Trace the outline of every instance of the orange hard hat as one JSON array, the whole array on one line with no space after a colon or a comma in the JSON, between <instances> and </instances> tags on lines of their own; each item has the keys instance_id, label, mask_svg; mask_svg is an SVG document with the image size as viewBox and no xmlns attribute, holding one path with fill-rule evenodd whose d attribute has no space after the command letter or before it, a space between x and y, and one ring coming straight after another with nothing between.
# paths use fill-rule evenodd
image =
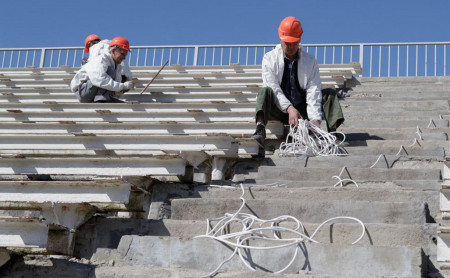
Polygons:
<instances>
[{"instance_id":1,"label":"orange hard hat","mask_svg":"<svg viewBox=\"0 0 450 278\"><path fill-rule=\"evenodd\" d=\"M116 37L113 39L112 40L110 44L110 47L115 46L117 46L128 51L129 52L131 52L129 45L129 41L126 39L122 37Z\"/></svg>"},{"instance_id":2,"label":"orange hard hat","mask_svg":"<svg viewBox=\"0 0 450 278\"><path fill-rule=\"evenodd\" d=\"M290 16L282 20L278 29L279 36L282 41L290 43L299 41L303 33L302 27L300 22L297 18Z\"/></svg>"},{"instance_id":3,"label":"orange hard hat","mask_svg":"<svg viewBox=\"0 0 450 278\"><path fill-rule=\"evenodd\" d=\"M92 35L87 36L85 40L85 44L84 51L87 53L89 53L88 43L95 40L99 40L100 42L101 38L94 34L90 34Z\"/></svg>"}]
</instances>

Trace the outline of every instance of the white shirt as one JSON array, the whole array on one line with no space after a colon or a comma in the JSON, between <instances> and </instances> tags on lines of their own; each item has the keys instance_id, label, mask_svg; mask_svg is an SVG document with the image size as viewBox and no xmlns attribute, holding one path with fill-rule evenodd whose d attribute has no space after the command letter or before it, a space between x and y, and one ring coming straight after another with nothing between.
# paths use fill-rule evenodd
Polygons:
<instances>
[{"instance_id":1,"label":"white shirt","mask_svg":"<svg viewBox=\"0 0 450 278\"><path fill-rule=\"evenodd\" d=\"M321 100L322 102L321 83L319 69L316 60L313 56L304 51L300 44L298 52L299 56L298 65L298 79L300 87L306 91L306 97L308 118L311 120L322 120ZM279 109L285 113L287 113L287 109L291 104L284 94L280 86L282 80L284 68L284 53L280 44L278 44L274 49L264 55L262 63L262 78L264 87L270 87L274 91L276 104Z\"/></svg>"}]
</instances>

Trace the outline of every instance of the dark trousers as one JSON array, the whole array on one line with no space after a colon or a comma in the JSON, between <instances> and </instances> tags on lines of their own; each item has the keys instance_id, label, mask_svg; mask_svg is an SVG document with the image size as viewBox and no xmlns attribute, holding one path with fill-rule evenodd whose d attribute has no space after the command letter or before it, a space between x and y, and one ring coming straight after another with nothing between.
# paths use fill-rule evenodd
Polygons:
<instances>
[{"instance_id":1,"label":"dark trousers","mask_svg":"<svg viewBox=\"0 0 450 278\"><path fill-rule=\"evenodd\" d=\"M261 111L264 113L264 124L266 125L269 120L276 120L280 121L284 124L288 124L289 120L288 114L279 110L275 103L275 96L273 90L269 87L263 87L258 92L256 108L256 114ZM322 109L328 130L336 124L335 128L339 127L344 121L343 113L335 90L330 88L322 89ZM303 119L309 119L307 113L307 107L306 103L302 103L294 107L300 112Z\"/></svg>"},{"instance_id":2,"label":"dark trousers","mask_svg":"<svg viewBox=\"0 0 450 278\"><path fill-rule=\"evenodd\" d=\"M79 102L84 103L98 102L103 103L111 103L124 102L110 96L112 92L102 88L94 86L89 79L80 85L76 93ZM114 68L110 67L109 66L106 73L114 80L116 74Z\"/></svg>"}]
</instances>

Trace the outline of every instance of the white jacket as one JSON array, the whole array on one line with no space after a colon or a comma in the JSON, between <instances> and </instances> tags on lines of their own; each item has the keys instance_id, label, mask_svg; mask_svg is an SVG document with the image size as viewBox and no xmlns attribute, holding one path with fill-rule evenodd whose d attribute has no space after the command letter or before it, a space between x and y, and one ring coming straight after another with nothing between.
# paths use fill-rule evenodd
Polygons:
<instances>
[{"instance_id":1,"label":"white jacket","mask_svg":"<svg viewBox=\"0 0 450 278\"><path fill-rule=\"evenodd\" d=\"M84 65L81 68L76 74L72 80L70 86L72 91L76 92L81 84L82 83L88 80L90 80L94 86L99 87L105 89L109 91L114 91L118 92L124 90L124 86L121 82L122 66L120 65L115 66L115 63L108 51L94 58ZM115 68L115 78L113 79L106 73L109 67Z\"/></svg>"},{"instance_id":2,"label":"white jacket","mask_svg":"<svg viewBox=\"0 0 450 278\"><path fill-rule=\"evenodd\" d=\"M93 45L89 48L89 59L92 59L104 53L109 52L109 44L112 42L109 40L101 40L101 41Z\"/></svg>"},{"instance_id":3,"label":"white jacket","mask_svg":"<svg viewBox=\"0 0 450 278\"><path fill-rule=\"evenodd\" d=\"M109 46L111 42L111 40L109 40L105 39L90 47L89 52L89 57L88 61L104 53L109 53ZM123 70L122 75L126 76L128 81L132 81L132 76L128 61L125 59L121 64Z\"/></svg>"},{"instance_id":4,"label":"white jacket","mask_svg":"<svg viewBox=\"0 0 450 278\"><path fill-rule=\"evenodd\" d=\"M298 79L300 87L306 90L306 97L308 118L311 120L322 120L322 114L321 103L322 99L320 75L318 66L315 58L303 50L302 46L300 44L298 52L299 56L298 65ZM281 45L279 44L271 51L266 53L263 58L262 65L262 78L264 87L270 87L274 91L277 107L285 113L287 113L286 109L292 104L285 96L280 86L282 80L284 68L284 54Z\"/></svg>"}]
</instances>

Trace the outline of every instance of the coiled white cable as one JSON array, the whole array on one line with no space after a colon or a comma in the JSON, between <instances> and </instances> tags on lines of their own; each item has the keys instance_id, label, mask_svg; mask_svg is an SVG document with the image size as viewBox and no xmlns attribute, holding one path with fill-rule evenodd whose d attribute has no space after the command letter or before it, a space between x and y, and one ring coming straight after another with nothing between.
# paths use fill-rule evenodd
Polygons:
<instances>
[{"instance_id":1,"label":"coiled white cable","mask_svg":"<svg viewBox=\"0 0 450 278\"><path fill-rule=\"evenodd\" d=\"M245 206L246 202L244 198L245 192L243 185L240 184L242 192L240 198L242 202L241 206L234 214L226 213L223 217L207 219L207 230L205 235L200 235L193 238L210 238L234 247L233 253L226 259L212 272L201 278L211 277L215 275L226 262L230 261L237 253L246 267L253 271L257 270L249 264L247 259L242 255L242 250L269 250L288 247L295 246L295 251L292 258L288 264L280 270L274 273L279 273L283 272L290 267L295 260L302 243L307 241L319 243L313 239L317 232L327 223L338 220L347 219L354 221L360 224L362 228L362 232L359 238L355 240L352 244L359 242L365 236L365 227L362 221L353 217L342 216L329 219L324 222L317 227L310 237L306 235L303 224L297 218L287 215L280 216L269 220L263 220L253 215L240 212ZM279 242L279 244L271 246L256 246L246 245L243 243L251 239L254 239L273 242ZM228 233L226 231L230 224L236 223L242 225L242 230L238 232ZM297 224L294 229L284 227L276 226L283 222L289 222ZM276 234L281 232L293 234L296 237L282 239ZM218 221L215 225L211 227L211 221ZM267 235L267 231L271 232L272 237Z\"/></svg>"},{"instance_id":2,"label":"coiled white cable","mask_svg":"<svg viewBox=\"0 0 450 278\"><path fill-rule=\"evenodd\" d=\"M349 155L342 152L340 146L345 140L345 134L338 132L327 133L313 123L306 120L299 119L299 123L297 127L290 127L290 131L286 138L286 141L280 144L279 152L279 156L304 156L308 157L313 156L326 156ZM343 138L342 142L339 142L334 134L341 134Z\"/></svg>"}]
</instances>

